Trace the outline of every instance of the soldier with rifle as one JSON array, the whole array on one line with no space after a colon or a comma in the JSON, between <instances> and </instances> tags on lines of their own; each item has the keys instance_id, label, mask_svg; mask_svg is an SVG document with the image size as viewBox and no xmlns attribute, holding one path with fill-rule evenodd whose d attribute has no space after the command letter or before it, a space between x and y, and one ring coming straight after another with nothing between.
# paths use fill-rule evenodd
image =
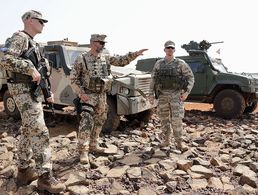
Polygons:
<instances>
[{"instance_id":1,"label":"soldier with rifle","mask_svg":"<svg viewBox=\"0 0 258 195\"><path fill-rule=\"evenodd\" d=\"M0 59L0 67L7 70L9 78L8 81L8 89L16 104L20 113L22 121L21 132L18 149L18 158L19 156L17 181L19 185L27 185L34 180L38 179L38 189L47 191L51 193L58 193L65 190L65 185L53 177L52 173L51 150L49 139L49 132L44 120L42 102L40 94L42 90L46 102L53 103L53 95L49 89L50 85L47 81L48 75L49 77L47 68L48 64L47 60L42 57L40 53L39 46L33 39L35 35L42 32L44 24L48 22L46 19L42 18L42 14L38 11L30 10L23 14L22 19L24 26L24 30L14 33L12 37L7 39L3 51L4 55Z\"/></svg>"}]
</instances>

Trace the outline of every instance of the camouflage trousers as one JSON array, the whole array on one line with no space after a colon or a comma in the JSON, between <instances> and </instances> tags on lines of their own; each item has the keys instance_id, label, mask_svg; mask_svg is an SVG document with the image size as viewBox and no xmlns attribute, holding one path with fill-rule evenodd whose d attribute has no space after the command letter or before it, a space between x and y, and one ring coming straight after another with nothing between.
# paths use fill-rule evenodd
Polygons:
<instances>
[{"instance_id":1,"label":"camouflage trousers","mask_svg":"<svg viewBox=\"0 0 258 195\"><path fill-rule=\"evenodd\" d=\"M158 101L158 108L157 106L158 115L161 121L161 125L163 134L164 137L170 140L172 135L172 131L173 129L173 134L176 141L177 141L181 140L182 132L183 129L182 120L184 116L184 112L183 101L180 100L180 92L176 92L164 91L160 95Z\"/></svg>"},{"instance_id":2,"label":"camouflage trousers","mask_svg":"<svg viewBox=\"0 0 258 195\"><path fill-rule=\"evenodd\" d=\"M81 116L80 114L81 118L79 126L78 139L78 146L79 150L88 150L90 145L94 146L98 144L98 139L103 126L107 118L107 112L108 108L106 98L106 93L100 93L102 94L97 94L98 103L94 106L94 111L95 112L91 113L87 111L82 111Z\"/></svg>"},{"instance_id":3,"label":"camouflage trousers","mask_svg":"<svg viewBox=\"0 0 258 195\"><path fill-rule=\"evenodd\" d=\"M41 101L37 102L32 99L28 89L24 88L23 93L19 90L21 86L16 86L18 85L8 85L9 90L11 95L12 95L15 102L21 115L22 123L21 129L21 134L18 147L18 155L19 159L18 166L20 168L26 168L31 166L31 162L35 161L36 165L36 169L38 169L40 174L45 172L49 172L52 170L51 153L51 148L49 144L49 133L48 129L45 124L42 105Z\"/></svg>"}]
</instances>

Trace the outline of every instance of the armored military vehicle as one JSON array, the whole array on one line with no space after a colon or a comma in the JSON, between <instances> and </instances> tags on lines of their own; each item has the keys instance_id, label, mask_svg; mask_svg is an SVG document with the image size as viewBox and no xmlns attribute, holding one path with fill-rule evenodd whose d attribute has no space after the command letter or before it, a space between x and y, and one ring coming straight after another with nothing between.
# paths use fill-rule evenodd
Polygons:
<instances>
[{"instance_id":1,"label":"armored military vehicle","mask_svg":"<svg viewBox=\"0 0 258 195\"><path fill-rule=\"evenodd\" d=\"M124 67L113 67L112 65L111 70L112 88L108 95L108 103L109 107L108 114L108 118L104 126L104 131L109 132L116 129L119 125L120 121L120 116L124 115L126 118L131 120L136 118L146 122L148 121L152 113L152 110L157 104L151 104L145 96L148 96L151 77L151 75L149 74ZM67 41L52 41L42 47L44 55L49 61L52 70L50 79L51 83L51 90L54 94L55 99L54 108L55 113L64 114L74 114L73 110L73 101L76 96L73 91L70 84L70 73L73 63L78 55L83 52L90 49L84 45L79 45L75 42ZM13 99L9 94L7 88L4 89L4 104L7 114L16 118L19 117L19 113ZM44 111L50 111L46 105ZM2 76L6 78L6 75Z\"/></svg>"},{"instance_id":2,"label":"armored military vehicle","mask_svg":"<svg viewBox=\"0 0 258 195\"><path fill-rule=\"evenodd\" d=\"M249 113L254 111L257 107L258 89L258 79L250 74L241 73L241 74L229 72L220 59L216 59L209 56L207 52L211 45L219 42L211 43L204 40L199 43L192 41L188 44L181 45L189 54L185 56L178 56L178 58L185 60L191 68L195 77L195 83L193 88L187 99L188 102L210 103L214 105L214 109L217 115L223 118L228 119L241 117L243 113ZM136 69L138 70L150 72L152 69L155 63L159 58L151 58L137 61Z\"/></svg>"}]
</instances>

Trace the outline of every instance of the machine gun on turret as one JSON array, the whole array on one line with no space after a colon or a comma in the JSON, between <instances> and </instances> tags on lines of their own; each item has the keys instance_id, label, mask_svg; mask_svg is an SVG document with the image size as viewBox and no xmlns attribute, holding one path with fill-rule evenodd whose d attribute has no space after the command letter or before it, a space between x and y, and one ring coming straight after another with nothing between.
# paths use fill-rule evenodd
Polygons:
<instances>
[{"instance_id":1,"label":"machine gun on turret","mask_svg":"<svg viewBox=\"0 0 258 195\"><path fill-rule=\"evenodd\" d=\"M205 40L202 41L198 43L194 41L190 41L188 44L184 44L180 47L184 49L189 53L190 50L199 50L207 52L207 51L211 46L213 44L224 43L223 41L215 42L209 42Z\"/></svg>"}]
</instances>

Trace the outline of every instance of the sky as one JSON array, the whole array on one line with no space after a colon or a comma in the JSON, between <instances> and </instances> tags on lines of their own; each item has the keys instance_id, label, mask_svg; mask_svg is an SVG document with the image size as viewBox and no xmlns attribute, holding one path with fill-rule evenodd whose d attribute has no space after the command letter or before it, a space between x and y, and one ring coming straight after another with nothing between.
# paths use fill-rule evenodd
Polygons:
<instances>
[{"instance_id":1,"label":"sky","mask_svg":"<svg viewBox=\"0 0 258 195\"><path fill-rule=\"evenodd\" d=\"M43 32L35 37L35 41L43 42L66 39L82 43L89 43L90 35L97 33L107 35L107 42L106 47L111 54L119 54L123 55L131 51L136 51L143 48L150 49L142 56L137 58L164 57L164 43L168 40L173 40L176 44L176 55L184 55L187 53L181 47L182 44L188 43L192 40L199 42L205 40L212 42L223 41L224 43L213 45L209 50L209 54L214 57L220 58L229 71L241 73L243 72L254 73L258 73L258 63L255 58L257 56L258 38L258 32L257 23L258 13L255 0L190 0L79 0L0 0L1 4L0 18L0 43L4 43L7 37L9 37L15 32L23 29L23 24L20 17L27 11L32 9L42 12L44 18L50 20L45 26ZM133 61L129 66L134 67L137 61ZM219 49L220 54L216 53Z\"/></svg>"}]
</instances>

